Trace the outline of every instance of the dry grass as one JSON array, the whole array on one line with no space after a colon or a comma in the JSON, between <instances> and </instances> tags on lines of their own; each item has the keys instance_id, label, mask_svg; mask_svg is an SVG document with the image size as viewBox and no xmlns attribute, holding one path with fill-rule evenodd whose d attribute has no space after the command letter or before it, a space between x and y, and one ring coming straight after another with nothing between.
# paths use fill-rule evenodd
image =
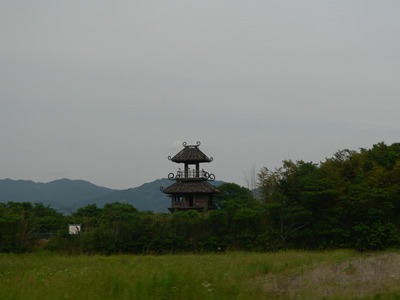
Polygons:
<instances>
[{"instance_id":1,"label":"dry grass","mask_svg":"<svg viewBox=\"0 0 400 300\"><path fill-rule=\"evenodd\" d=\"M400 296L393 295L393 292L399 291L400 283L400 255L396 253L383 253L379 254L360 257L347 261L333 264L323 265L317 264L311 269L299 273L280 276L274 276L266 279L265 285L265 289L269 291L274 291L276 295L280 294L282 298L295 299L352 299L356 298L381 299L385 299L391 295L390 298L400 299ZM389 296L382 296L382 294L386 294Z\"/></svg>"}]
</instances>

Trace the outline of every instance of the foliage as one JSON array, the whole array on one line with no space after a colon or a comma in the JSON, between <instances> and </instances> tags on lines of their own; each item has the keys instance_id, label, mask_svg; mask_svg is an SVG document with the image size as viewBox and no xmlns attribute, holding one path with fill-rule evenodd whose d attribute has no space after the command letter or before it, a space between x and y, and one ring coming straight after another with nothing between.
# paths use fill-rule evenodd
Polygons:
<instances>
[{"instance_id":1,"label":"foliage","mask_svg":"<svg viewBox=\"0 0 400 300\"><path fill-rule=\"evenodd\" d=\"M142 253L163 254L189 252L223 252L228 250L259 251L274 251L282 249L317 249L350 248L361 251L382 250L400 246L400 144L387 145L379 142L370 149L362 149L358 152L346 149L336 152L333 156L318 164L310 162L284 160L282 166L272 171L265 167L261 168L257 175L257 193L233 183L222 184L217 188L222 192L213 198L216 209L206 212L188 211L169 214L140 211L130 204L121 202L108 203L101 208L94 204L90 204L67 216L42 203L0 203L0 252L21 252L34 250L43 232L56 231L60 234L41 243L46 249L68 253ZM66 228L69 223L82 224L83 231L77 235L69 235Z\"/></svg>"},{"instance_id":2,"label":"foliage","mask_svg":"<svg viewBox=\"0 0 400 300\"><path fill-rule=\"evenodd\" d=\"M353 248L364 251L382 249L399 245L400 181L399 182L400 144L394 144L388 147L383 143L379 143L369 150L361 148L360 152L347 150L338 151L333 157L318 165L312 163L284 161L282 167L270 172L267 168L262 168L258 175L259 200L267 205L273 222L272 230L278 234L284 247L305 248L336 248L340 247Z\"/></svg>"},{"instance_id":3,"label":"foliage","mask_svg":"<svg viewBox=\"0 0 400 300\"><path fill-rule=\"evenodd\" d=\"M5 204L0 203L0 251L7 252L14 252L18 253L23 252L31 248L35 241L35 238L33 234L35 227L33 207L31 203L28 202L20 203L9 202Z\"/></svg>"}]
</instances>

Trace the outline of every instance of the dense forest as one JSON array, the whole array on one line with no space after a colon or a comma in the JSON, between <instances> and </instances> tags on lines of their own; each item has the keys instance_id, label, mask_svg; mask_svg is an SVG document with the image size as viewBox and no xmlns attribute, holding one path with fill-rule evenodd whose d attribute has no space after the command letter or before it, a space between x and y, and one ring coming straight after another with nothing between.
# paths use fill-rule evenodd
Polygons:
<instances>
[{"instance_id":1,"label":"dense forest","mask_svg":"<svg viewBox=\"0 0 400 300\"><path fill-rule=\"evenodd\" d=\"M361 251L386 249L400 246L400 143L388 145L382 142L375 145L370 149L342 150L320 163L285 160L280 168L273 170L264 167L259 170L254 179L254 190L231 183L222 184L217 188L222 192L214 198L215 210L199 213L195 211L179 212L171 214L138 211L133 205L118 202L104 205L101 209L95 204L88 205L67 216L42 203L16 202L0 203L0 252L26 252L41 248L69 253L151 253L158 254L197 251L220 251L233 250L274 251L282 249L316 249L353 248ZM70 223L82 224L82 233L70 236L67 231ZM51 238L44 240L43 233L52 233Z\"/></svg>"}]
</instances>

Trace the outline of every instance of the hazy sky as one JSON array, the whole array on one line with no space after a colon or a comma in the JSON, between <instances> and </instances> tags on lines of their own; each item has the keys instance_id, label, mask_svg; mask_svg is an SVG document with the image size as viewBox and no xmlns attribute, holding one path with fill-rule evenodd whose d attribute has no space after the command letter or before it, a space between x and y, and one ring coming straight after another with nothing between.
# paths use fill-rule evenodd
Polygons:
<instances>
[{"instance_id":1,"label":"hazy sky","mask_svg":"<svg viewBox=\"0 0 400 300\"><path fill-rule=\"evenodd\" d=\"M183 140L191 144L201 140L200 150L215 160L203 166L205 170L215 174L217 179L246 185L244 173L249 172L252 166L274 169L285 159L321 162L341 149L371 148L373 144L383 141L388 144L400 141L400 1L340 1L296 1L238 0L166 1L139 0L113 1L1 0L0 8L0 178L23 179L46 182L61 178L84 179L98 185L120 189L134 187L166 176L180 167L166 158L181 150Z\"/></svg>"}]
</instances>

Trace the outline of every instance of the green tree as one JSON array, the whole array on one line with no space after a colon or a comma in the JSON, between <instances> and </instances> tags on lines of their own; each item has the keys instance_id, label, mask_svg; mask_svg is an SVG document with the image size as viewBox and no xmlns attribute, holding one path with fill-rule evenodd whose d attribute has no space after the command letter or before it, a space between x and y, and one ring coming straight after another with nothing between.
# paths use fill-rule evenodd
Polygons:
<instances>
[{"instance_id":1,"label":"green tree","mask_svg":"<svg viewBox=\"0 0 400 300\"><path fill-rule=\"evenodd\" d=\"M226 208L232 209L244 207L251 207L255 205L255 201L253 197L251 192L246 188L238 185L234 183L225 183L217 187L221 193L214 196L213 203L217 209L228 209Z\"/></svg>"},{"instance_id":2,"label":"green tree","mask_svg":"<svg viewBox=\"0 0 400 300\"><path fill-rule=\"evenodd\" d=\"M49 205L45 205L42 203L34 203L32 211L34 215L35 222L35 232L40 233L49 233L53 232L66 231L67 225L66 219L65 219L64 215L53 208Z\"/></svg>"},{"instance_id":3,"label":"green tree","mask_svg":"<svg viewBox=\"0 0 400 300\"><path fill-rule=\"evenodd\" d=\"M271 229L278 237L283 248L287 247L289 237L293 236L296 232L306 227L311 221L310 217L312 212L303 205L301 196L302 192L300 181L300 167L304 165L304 161L299 161L295 163L290 161L283 161L283 167L275 169L272 173L268 168L262 168L258 174L258 192L261 202L266 204L266 208L269 212L269 217L271 220Z\"/></svg>"},{"instance_id":4,"label":"green tree","mask_svg":"<svg viewBox=\"0 0 400 300\"><path fill-rule=\"evenodd\" d=\"M74 213L73 212L73 217L75 220L74 224L75 223L80 223L82 224L85 231L89 231L93 229L98 227L101 218L103 213L103 209L99 208L98 208L96 204L90 204L80 208Z\"/></svg>"},{"instance_id":5,"label":"green tree","mask_svg":"<svg viewBox=\"0 0 400 300\"><path fill-rule=\"evenodd\" d=\"M37 240L37 238L34 234L35 226L33 208L32 204L28 202L19 203L9 202L5 204L0 202L0 251L9 252L23 252L31 249Z\"/></svg>"}]
</instances>

